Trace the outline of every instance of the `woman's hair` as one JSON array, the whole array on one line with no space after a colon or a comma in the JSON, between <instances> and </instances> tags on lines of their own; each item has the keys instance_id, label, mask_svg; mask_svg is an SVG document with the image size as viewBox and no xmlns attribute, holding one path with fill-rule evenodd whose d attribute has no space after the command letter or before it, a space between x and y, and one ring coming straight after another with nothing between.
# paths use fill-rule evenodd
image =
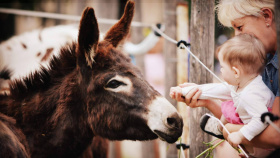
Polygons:
<instances>
[{"instance_id":1,"label":"woman's hair","mask_svg":"<svg viewBox=\"0 0 280 158\"><path fill-rule=\"evenodd\" d=\"M217 52L218 54L222 53L222 60L230 65L231 67L236 66L240 66L243 71L248 74L252 74L257 73L259 74L262 73L266 60L266 55L264 47L262 43L262 42L252 35L248 34L240 34L230 39L223 44L221 46L217 48Z\"/></svg>"},{"instance_id":2,"label":"woman's hair","mask_svg":"<svg viewBox=\"0 0 280 158\"><path fill-rule=\"evenodd\" d=\"M231 21L235 20L236 19L241 18L248 15L255 16L257 17L261 15L261 9L266 7L267 8L271 9L271 10L274 14L274 10L275 4L274 5L275 0L220 0L218 5L216 7L218 18L221 24L225 25L223 26L231 27Z\"/></svg>"}]
</instances>

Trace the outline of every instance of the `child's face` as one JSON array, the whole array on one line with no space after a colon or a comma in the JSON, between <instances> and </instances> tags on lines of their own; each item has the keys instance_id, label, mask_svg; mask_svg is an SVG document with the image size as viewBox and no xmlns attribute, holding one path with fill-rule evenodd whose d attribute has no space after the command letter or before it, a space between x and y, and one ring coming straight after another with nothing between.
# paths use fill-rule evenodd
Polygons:
<instances>
[{"instance_id":1,"label":"child's face","mask_svg":"<svg viewBox=\"0 0 280 158\"><path fill-rule=\"evenodd\" d=\"M233 69L227 62L223 61L223 56L221 52L220 54L219 52L218 57L220 63L221 69L220 69L222 77L228 84L236 86L237 84L238 86L238 84L235 77L235 71Z\"/></svg>"}]
</instances>

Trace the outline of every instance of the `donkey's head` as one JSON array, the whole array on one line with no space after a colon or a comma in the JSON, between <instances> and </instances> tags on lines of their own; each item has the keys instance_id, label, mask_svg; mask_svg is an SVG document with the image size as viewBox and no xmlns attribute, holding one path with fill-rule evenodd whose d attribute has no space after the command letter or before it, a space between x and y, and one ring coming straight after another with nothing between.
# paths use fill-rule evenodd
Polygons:
<instances>
[{"instance_id":1,"label":"donkey's head","mask_svg":"<svg viewBox=\"0 0 280 158\"><path fill-rule=\"evenodd\" d=\"M154 139L158 137L170 143L175 142L182 133L182 128L183 124L182 119L175 108L163 97L146 82L140 72L130 61L131 60L118 50L116 48L121 41L125 38L129 31L134 11L134 2L128 0L124 14L118 23L115 24L106 34L104 40L99 42L99 29L93 8L87 8L84 10L80 24L80 28L78 38L78 46L76 51L78 76L79 86L84 87L85 93L87 110L88 114L88 123L95 134L114 140L130 139L133 140L145 140Z\"/></svg>"}]
</instances>

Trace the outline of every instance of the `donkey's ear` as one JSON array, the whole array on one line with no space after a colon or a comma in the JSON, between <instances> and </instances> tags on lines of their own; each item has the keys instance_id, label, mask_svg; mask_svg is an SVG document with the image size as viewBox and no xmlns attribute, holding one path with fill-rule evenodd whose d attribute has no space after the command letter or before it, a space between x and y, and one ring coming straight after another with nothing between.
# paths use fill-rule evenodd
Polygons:
<instances>
[{"instance_id":1,"label":"donkey's ear","mask_svg":"<svg viewBox=\"0 0 280 158\"><path fill-rule=\"evenodd\" d=\"M114 25L111 28L107 33L104 39L105 40L109 42L115 47L128 35L130 28L130 27L134 13L134 2L129 0L126 5L124 13L120 20Z\"/></svg>"},{"instance_id":2,"label":"donkey's ear","mask_svg":"<svg viewBox=\"0 0 280 158\"><path fill-rule=\"evenodd\" d=\"M78 45L77 49L79 63L83 63L87 62L88 66L92 67L92 63L94 62L94 57L97 51L97 47L99 38L99 30L97 22L93 8L89 7L87 7L83 12L82 17L80 23L80 25L78 37Z\"/></svg>"}]
</instances>

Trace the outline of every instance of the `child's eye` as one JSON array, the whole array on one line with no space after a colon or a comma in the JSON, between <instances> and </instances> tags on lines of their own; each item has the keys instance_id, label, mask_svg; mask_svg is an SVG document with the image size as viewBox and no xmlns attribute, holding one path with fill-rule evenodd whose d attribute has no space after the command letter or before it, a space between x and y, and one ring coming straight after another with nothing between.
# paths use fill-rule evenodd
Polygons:
<instances>
[{"instance_id":1,"label":"child's eye","mask_svg":"<svg viewBox=\"0 0 280 158\"><path fill-rule=\"evenodd\" d=\"M237 27L236 28L240 31L241 31L243 26L239 26Z\"/></svg>"}]
</instances>

